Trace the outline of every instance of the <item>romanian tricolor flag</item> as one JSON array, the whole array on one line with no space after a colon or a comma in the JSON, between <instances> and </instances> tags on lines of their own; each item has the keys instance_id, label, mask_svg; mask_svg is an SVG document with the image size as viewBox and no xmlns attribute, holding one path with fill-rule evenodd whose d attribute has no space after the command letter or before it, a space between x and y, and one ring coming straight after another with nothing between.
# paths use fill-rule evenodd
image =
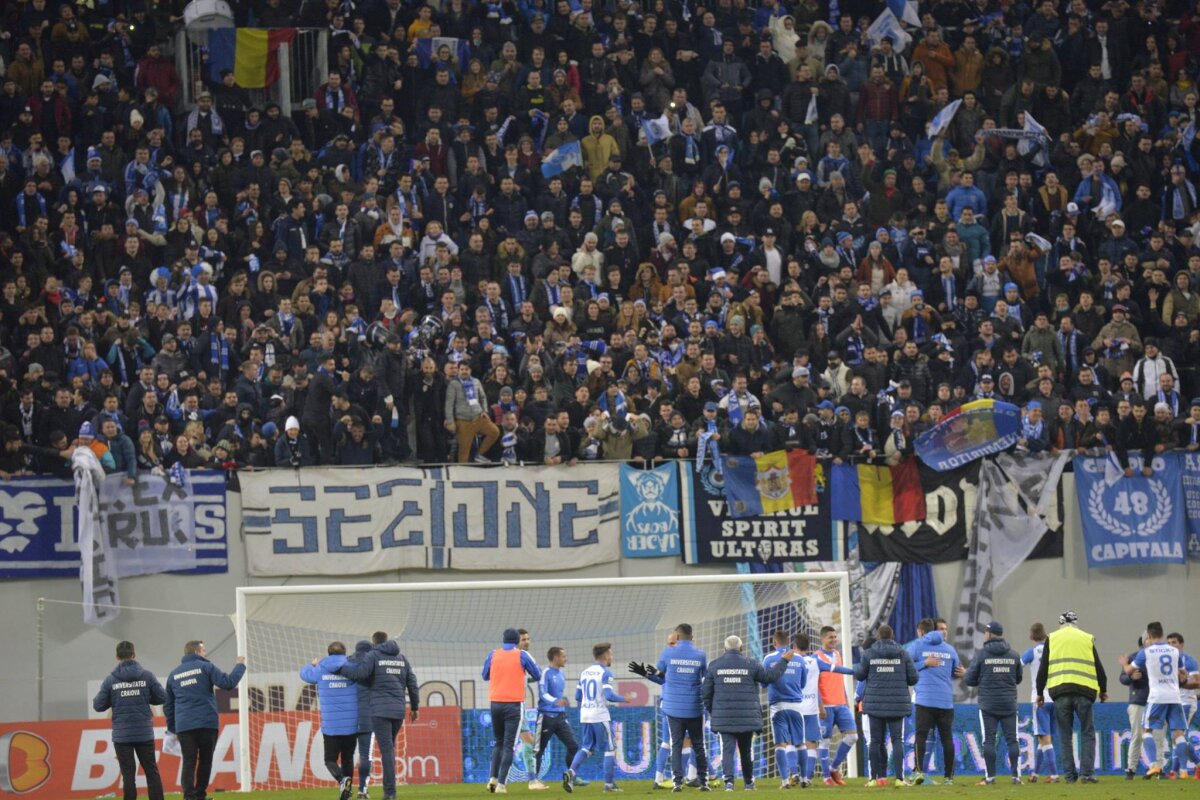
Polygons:
<instances>
[{"instance_id":1,"label":"romanian tricolor flag","mask_svg":"<svg viewBox=\"0 0 1200 800\"><path fill-rule=\"evenodd\" d=\"M240 87L251 89L264 88L272 85L281 78L277 51L281 44L293 42L296 32L295 28L265 29L239 28L221 28L208 31L210 73L211 79L215 82L220 80L220 74L224 69L232 70Z\"/></svg>"},{"instance_id":2,"label":"romanian tricolor flag","mask_svg":"<svg viewBox=\"0 0 1200 800\"><path fill-rule=\"evenodd\" d=\"M780 449L757 457L728 456L723 459L725 497L732 517L758 516L818 503L816 486L817 478L817 459L803 450L784 451Z\"/></svg>"},{"instance_id":3,"label":"romanian tricolor flag","mask_svg":"<svg viewBox=\"0 0 1200 800\"><path fill-rule=\"evenodd\" d=\"M845 521L860 521L866 524L889 525L922 520L926 517L925 496L916 459L911 457L894 466L884 466L841 464L833 466L830 485L833 519Z\"/></svg>"}]
</instances>

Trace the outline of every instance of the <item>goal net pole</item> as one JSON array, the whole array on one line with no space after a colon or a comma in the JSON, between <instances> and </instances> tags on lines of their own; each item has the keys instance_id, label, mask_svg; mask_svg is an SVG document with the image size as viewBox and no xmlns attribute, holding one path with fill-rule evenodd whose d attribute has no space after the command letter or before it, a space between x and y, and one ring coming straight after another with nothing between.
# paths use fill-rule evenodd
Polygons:
<instances>
[{"instance_id":1,"label":"goal net pole","mask_svg":"<svg viewBox=\"0 0 1200 800\"><path fill-rule=\"evenodd\" d=\"M620 652L617 658L649 658L657 654L674 622L667 624L664 614L680 617L676 622L687 621L691 609L702 617L703 589L711 588L713 597L735 591L734 586L741 586L743 603L747 589L752 601L756 585L780 593L807 583L823 593L821 611L836 613L836 619L811 620L808 608L798 608L809 596L759 605L734 607L733 602L721 607L713 621L720 622L741 617L741 634L752 633L758 641L747 640L748 656L762 658L757 648L770 637L771 630L745 630L758 628L761 620L754 618L775 611L787 625L802 617L812 628L812 641L817 645L819 624L832 624L838 627L843 664L852 665L850 620L849 577L847 572L808 572L752 575L740 574L620 578L437 582L237 587L235 600L237 653L246 657L249 671L296 671L316 653L311 650L320 642L327 642L326 634L345 629L321 625L319 614L326 604L336 607L328 615L336 618L359 595L391 595L417 602L417 597L458 593L477 599L460 607L452 625L470 626L472 631L442 628L448 638L433 643L448 648L498 646L500 630L522 624L525 617L533 617L537 609L531 606L526 616L523 604L515 610L494 611L480 596L491 594L496 600L505 594L531 590L531 595L548 590L576 593L572 596L564 594L563 601L552 608L561 614L556 620L561 627L563 619L574 622L570 615L575 613L588 629L582 636L604 638L605 620L615 628L611 638L617 642L624 636L622 647L636 646L639 652ZM580 598L596 600L622 597L622 590L641 590L647 598L674 588L691 589L697 596L686 598L696 605L663 609L660 614L648 607L645 615L662 624L652 628L642 625L634 632L627 632L637 608L617 610L597 621L597 607L580 602ZM238 773L241 792L277 786L255 785L255 766L252 759L251 680L242 680L238 688ZM398 603L394 611L369 604L351 609L360 616L363 633L374 627L394 630L389 621L399 624L405 609ZM260 633L269 628L279 637L274 642L306 648L287 653L291 660L284 663L260 663L257 647L269 652L257 633L252 641L250 627L252 621ZM276 615L267 621L251 620L251 616L271 608L273 599L298 604L295 609L274 609ZM429 679L422 671L447 666L429 658L413 659L420 679ZM470 663L482 663L485 649L470 652ZM856 768L856 753L849 753L847 767L852 774ZM407 643L414 648L413 641L396 632L403 653ZM853 686L846 675L848 704L853 705ZM293 623L286 613L290 610L300 618ZM414 646L431 646L429 638ZM647 646L654 646L654 653L640 651ZM484 619L489 612L505 616ZM536 637L539 633L536 624L529 625ZM279 622L279 610L288 621ZM304 607L305 599L312 601L312 607ZM767 719L764 732L769 734L770 724ZM304 633L311 634L310 641L304 641ZM710 660L721 653L709 652ZM477 675L478 665L469 668ZM542 640L539 645L555 642Z\"/></svg>"}]
</instances>

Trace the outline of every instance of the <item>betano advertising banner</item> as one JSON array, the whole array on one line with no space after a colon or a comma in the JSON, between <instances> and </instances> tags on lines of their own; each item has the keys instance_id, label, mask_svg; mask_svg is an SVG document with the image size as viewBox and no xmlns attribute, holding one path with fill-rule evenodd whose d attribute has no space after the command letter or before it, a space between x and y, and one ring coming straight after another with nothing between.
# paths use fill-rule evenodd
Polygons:
<instances>
[{"instance_id":1,"label":"betano advertising banner","mask_svg":"<svg viewBox=\"0 0 1200 800\"><path fill-rule=\"evenodd\" d=\"M119 771L108 720L67 721L0 724L0 793L13 793L32 800L87 798L120 793ZM422 708L419 723L405 723L397 755L398 776L409 784L485 782L492 741L488 710L437 706ZM271 781L274 788L330 786L316 711L253 714L252 754L254 779L261 784ZM658 737L656 716L651 706L617 707L612 710L618 779L637 780L651 778ZM1093 707L1097 741L1095 768L1098 775L1122 772L1130 734L1125 703L1104 703ZM978 776L983 770L982 741L978 710L972 703L955 706L954 735L957 774ZM212 792L238 790L237 714L223 714L214 758ZM1034 743L1029 705L1023 703L1017 716L1022 772L1031 771ZM160 755L158 761L166 792L178 792L179 757L161 754L161 741L165 728L160 718L155 734ZM542 777L560 775L564 767L562 745L552 742L543 765ZM756 773L766 777L771 755L762 736L755 739ZM509 780L523 782L529 778L519 750ZM584 778L598 779L603 759L591 758L582 771ZM719 763L720 742L709 732L709 755ZM373 763L374 786L382 777L377 751ZM578 727L576 708L568 710L573 726ZM1007 773L1006 759L1000 758L1002 777ZM1192 740L1200 742L1200 731L1191 731Z\"/></svg>"},{"instance_id":2,"label":"betano advertising banner","mask_svg":"<svg viewBox=\"0 0 1200 800\"><path fill-rule=\"evenodd\" d=\"M618 470L612 465L580 465L569 468L498 468L476 467L416 468L272 470L242 473L243 522L250 575L254 576L346 575L409 569L518 570L564 570L619 560L621 549Z\"/></svg>"}]
</instances>

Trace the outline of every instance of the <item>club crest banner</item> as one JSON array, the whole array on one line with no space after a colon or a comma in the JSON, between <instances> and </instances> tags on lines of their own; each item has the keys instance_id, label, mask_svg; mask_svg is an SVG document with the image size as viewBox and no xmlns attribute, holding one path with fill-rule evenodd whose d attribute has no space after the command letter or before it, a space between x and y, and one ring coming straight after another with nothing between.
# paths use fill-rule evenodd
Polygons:
<instances>
[{"instance_id":1,"label":"club crest banner","mask_svg":"<svg viewBox=\"0 0 1200 800\"><path fill-rule=\"evenodd\" d=\"M566 469L546 467L502 468L459 466L425 469L416 468L268 470L242 473L243 521L249 570L252 576L343 575L410 569L521 570L564 570L614 561L620 557L619 472L613 465L580 465Z\"/></svg>"},{"instance_id":2,"label":"club crest banner","mask_svg":"<svg viewBox=\"0 0 1200 800\"><path fill-rule=\"evenodd\" d=\"M633 558L673 556L678 557L680 543L679 482L678 471L675 464L668 464L646 471L623 463L620 468L621 535L623 556Z\"/></svg>"},{"instance_id":3,"label":"club crest banner","mask_svg":"<svg viewBox=\"0 0 1200 800\"><path fill-rule=\"evenodd\" d=\"M1075 457L1074 464L1077 496L1082 521L1089 567L1106 567L1133 564L1184 563L1188 523L1184 487L1184 453L1168 452L1154 456L1150 463L1153 474L1147 477L1142 474L1143 460L1140 455L1130 454L1129 462L1135 474L1127 478L1112 457Z\"/></svg>"}]
</instances>

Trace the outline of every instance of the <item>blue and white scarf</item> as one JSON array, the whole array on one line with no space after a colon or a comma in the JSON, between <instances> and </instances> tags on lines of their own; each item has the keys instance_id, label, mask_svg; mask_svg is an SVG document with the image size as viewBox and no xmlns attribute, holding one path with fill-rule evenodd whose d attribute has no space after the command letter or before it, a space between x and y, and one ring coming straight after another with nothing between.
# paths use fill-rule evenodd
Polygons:
<instances>
[{"instance_id":1,"label":"blue and white scarf","mask_svg":"<svg viewBox=\"0 0 1200 800\"><path fill-rule=\"evenodd\" d=\"M715 420L708 420L706 429L699 432L695 469L697 473L701 472L706 455L710 452L716 475L723 475L722 459L719 449L719 442L712 438L717 432L717 425Z\"/></svg>"},{"instance_id":2,"label":"blue and white scarf","mask_svg":"<svg viewBox=\"0 0 1200 800\"><path fill-rule=\"evenodd\" d=\"M229 359L230 355L229 346L223 335L214 332L210 334L210 363L218 367L222 377L227 373L230 367L230 363Z\"/></svg>"}]
</instances>

